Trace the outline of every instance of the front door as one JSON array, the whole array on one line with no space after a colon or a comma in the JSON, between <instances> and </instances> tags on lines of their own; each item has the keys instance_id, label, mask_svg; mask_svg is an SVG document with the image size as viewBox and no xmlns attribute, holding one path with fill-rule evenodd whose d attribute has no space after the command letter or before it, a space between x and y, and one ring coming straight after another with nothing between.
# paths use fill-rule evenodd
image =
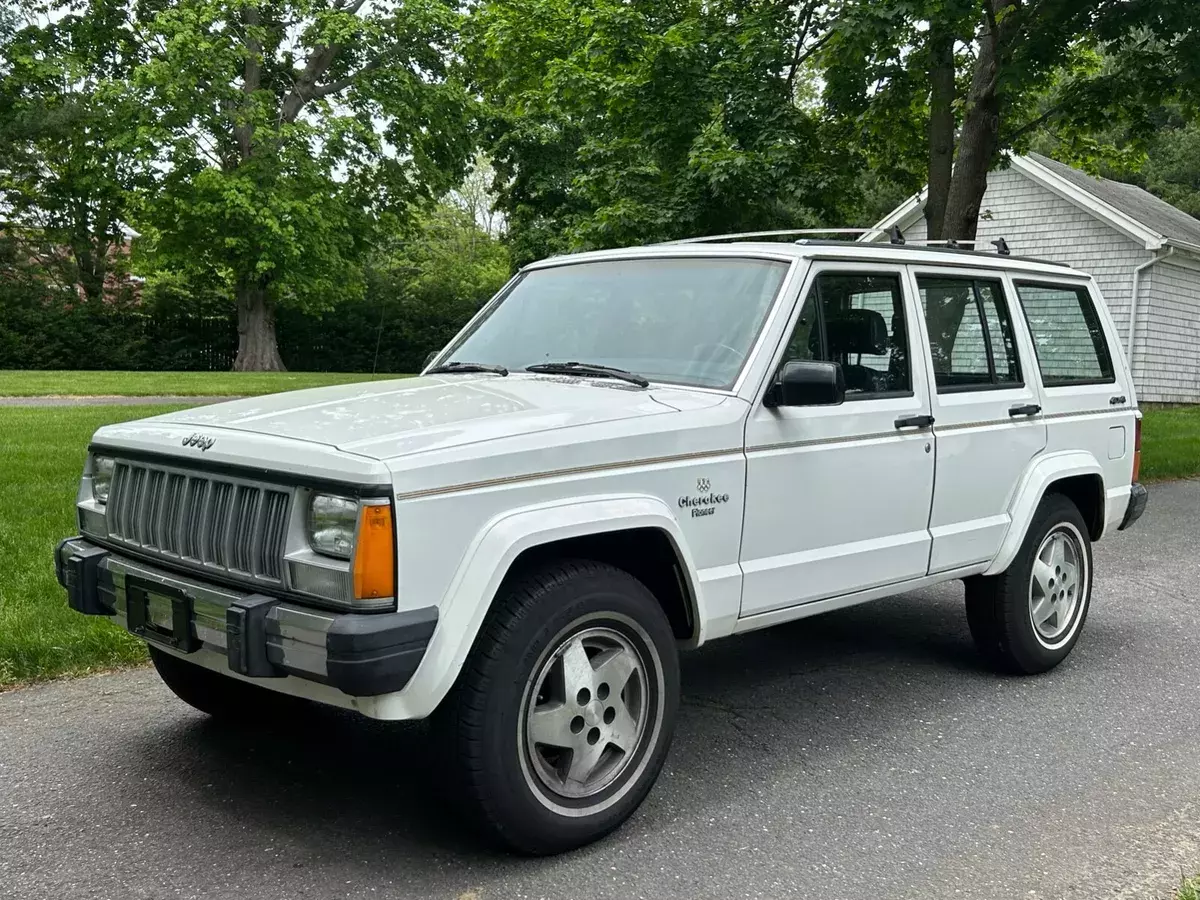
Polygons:
<instances>
[{"instance_id":1,"label":"front door","mask_svg":"<svg viewBox=\"0 0 1200 900\"><path fill-rule=\"evenodd\" d=\"M742 617L921 577L927 573L931 540L928 524L935 472L925 345L914 298L906 285L902 267L829 263L814 264L784 345L777 352L776 370L789 360L827 360L841 363L847 386L846 402L836 406L766 408L759 397L746 427L747 477L742 559L744 578Z\"/></svg>"}]
</instances>

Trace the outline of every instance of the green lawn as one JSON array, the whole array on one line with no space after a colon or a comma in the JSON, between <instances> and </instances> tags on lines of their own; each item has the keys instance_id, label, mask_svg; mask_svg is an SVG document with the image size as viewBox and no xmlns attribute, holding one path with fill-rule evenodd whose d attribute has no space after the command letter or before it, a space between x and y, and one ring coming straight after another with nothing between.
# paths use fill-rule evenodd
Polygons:
<instances>
[{"instance_id":1,"label":"green lawn","mask_svg":"<svg viewBox=\"0 0 1200 900\"><path fill-rule=\"evenodd\" d=\"M1176 900L1200 900L1200 876L1183 880L1176 896Z\"/></svg>"},{"instance_id":2,"label":"green lawn","mask_svg":"<svg viewBox=\"0 0 1200 900\"><path fill-rule=\"evenodd\" d=\"M1144 411L1141 473L1139 478L1144 482L1184 478L1200 475L1200 406L1182 407L1152 407Z\"/></svg>"},{"instance_id":3,"label":"green lawn","mask_svg":"<svg viewBox=\"0 0 1200 900\"><path fill-rule=\"evenodd\" d=\"M67 608L65 594L55 580L52 555L59 539L75 533L74 501L89 439L96 428L106 423L147 416L179 407L111 407L83 408L0 408L0 559L5 569L0 579L0 685L128 664L145 659L143 644L106 620L81 616Z\"/></svg>"},{"instance_id":4,"label":"green lawn","mask_svg":"<svg viewBox=\"0 0 1200 900\"><path fill-rule=\"evenodd\" d=\"M192 372L78 371L0 370L0 396L219 396L258 395L318 386L403 377L398 375L358 373L302 373L294 372L270 373Z\"/></svg>"}]
</instances>

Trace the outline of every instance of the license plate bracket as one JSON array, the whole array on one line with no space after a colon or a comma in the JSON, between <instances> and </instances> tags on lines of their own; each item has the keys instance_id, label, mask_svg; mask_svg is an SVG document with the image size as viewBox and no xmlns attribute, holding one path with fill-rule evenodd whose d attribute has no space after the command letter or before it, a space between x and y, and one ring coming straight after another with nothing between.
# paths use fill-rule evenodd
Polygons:
<instances>
[{"instance_id":1,"label":"license plate bracket","mask_svg":"<svg viewBox=\"0 0 1200 900\"><path fill-rule=\"evenodd\" d=\"M191 653L198 648L198 642L193 635L191 599L182 592L135 576L126 576L125 583L127 628L133 634L147 640L186 653Z\"/></svg>"}]
</instances>

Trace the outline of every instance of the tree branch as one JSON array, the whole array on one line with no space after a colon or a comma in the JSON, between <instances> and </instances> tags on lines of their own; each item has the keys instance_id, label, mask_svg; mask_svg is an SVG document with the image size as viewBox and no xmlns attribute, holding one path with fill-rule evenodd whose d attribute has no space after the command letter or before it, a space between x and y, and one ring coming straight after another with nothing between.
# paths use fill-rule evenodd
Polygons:
<instances>
[{"instance_id":1,"label":"tree branch","mask_svg":"<svg viewBox=\"0 0 1200 900\"><path fill-rule=\"evenodd\" d=\"M369 61L354 73L332 82L322 85L317 85L312 88L309 99L318 99L338 92L349 86L365 74L378 68L384 63L384 55Z\"/></svg>"}]
</instances>

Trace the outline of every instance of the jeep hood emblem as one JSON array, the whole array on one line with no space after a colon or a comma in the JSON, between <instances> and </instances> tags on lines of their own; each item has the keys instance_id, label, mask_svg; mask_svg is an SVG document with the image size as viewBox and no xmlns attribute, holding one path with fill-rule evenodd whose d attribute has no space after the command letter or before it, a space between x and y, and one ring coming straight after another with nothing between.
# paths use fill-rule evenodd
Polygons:
<instances>
[{"instance_id":1,"label":"jeep hood emblem","mask_svg":"<svg viewBox=\"0 0 1200 900\"><path fill-rule=\"evenodd\" d=\"M186 447L190 446L196 447L203 452L210 448L215 442L214 438L196 433L192 433L189 437L182 439L182 445Z\"/></svg>"}]
</instances>

